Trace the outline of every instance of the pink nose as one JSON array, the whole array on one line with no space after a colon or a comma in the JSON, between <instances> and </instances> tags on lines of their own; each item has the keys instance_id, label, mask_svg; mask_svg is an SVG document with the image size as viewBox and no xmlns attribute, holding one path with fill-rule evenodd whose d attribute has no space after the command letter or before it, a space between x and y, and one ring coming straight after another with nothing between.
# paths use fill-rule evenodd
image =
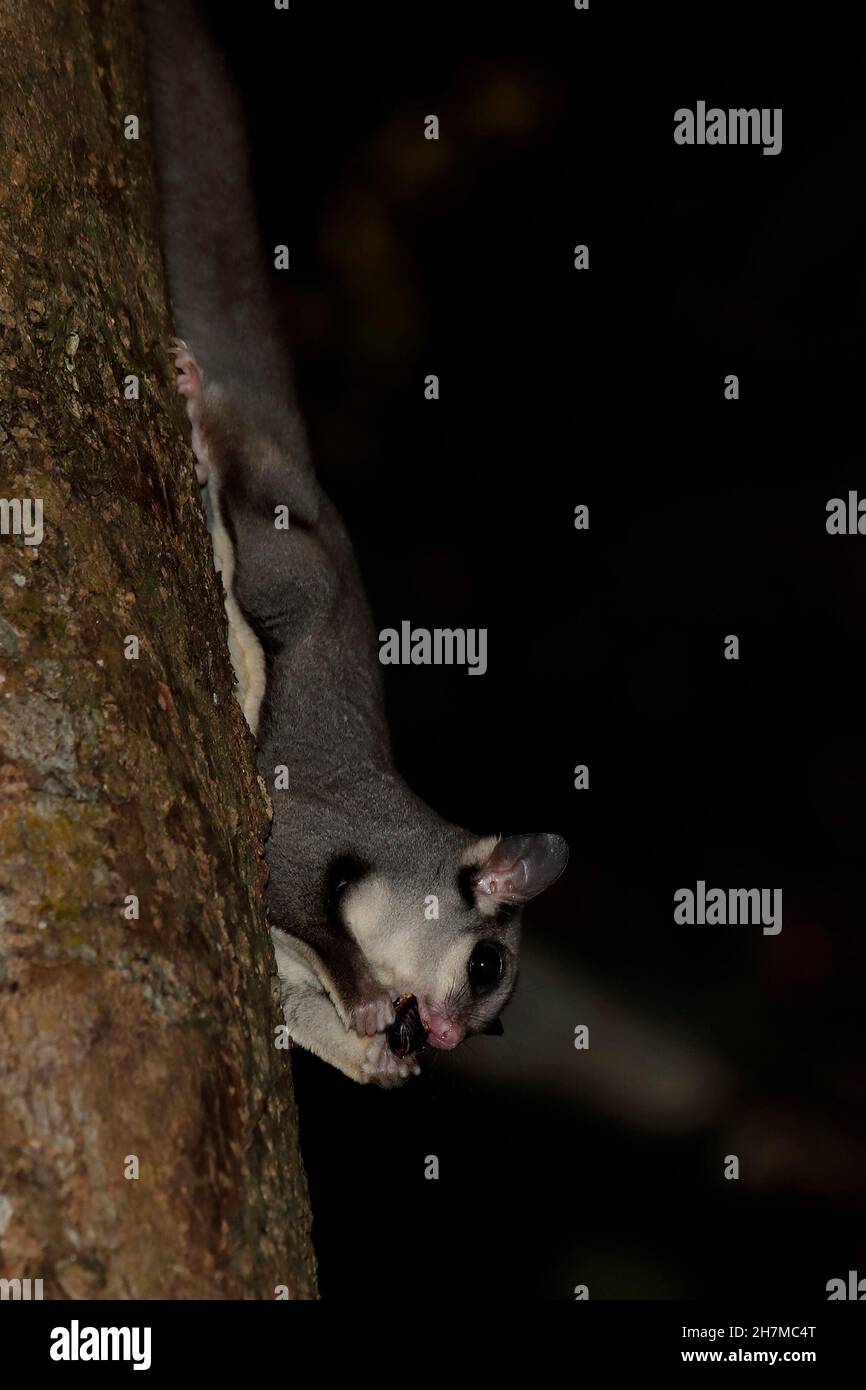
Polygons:
<instances>
[{"instance_id":1,"label":"pink nose","mask_svg":"<svg viewBox=\"0 0 866 1390\"><path fill-rule=\"evenodd\" d=\"M427 1032L427 1040L430 1046L443 1050L450 1050L456 1047L463 1040L464 1034L463 1027L431 1007L423 1011L421 1016L423 1025Z\"/></svg>"},{"instance_id":2,"label":"pink nose","mask_svg":"<svg viewBox=\"0 0 866 1390\"><path fill-rule=\"evenodd\" d=\"M446 1027L438 1032L431 1029L428 1033L428 1043L433 1047L444 1050L450 1050L456 1047L462 1039L462 1035L459 1031L450 1029Z\"/></svg>"}]
</instances>

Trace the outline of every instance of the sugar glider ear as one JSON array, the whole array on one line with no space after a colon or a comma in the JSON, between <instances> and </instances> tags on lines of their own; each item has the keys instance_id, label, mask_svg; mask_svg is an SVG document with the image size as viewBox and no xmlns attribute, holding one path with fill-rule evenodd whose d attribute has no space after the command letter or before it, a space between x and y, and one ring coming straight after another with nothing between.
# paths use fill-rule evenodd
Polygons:
<instances>
[{"instance_id":1,"label":"sugar glider ear","mask_svg":"<svg viewBox=\"0 0 866 1390\"><path fill-rule=\"evenodd\" d=\"M500 1018L498 1016L482 1029L480 1030L482 1034L492 1036L502 1036L504 1033L504 1028Z\"/></svg>"},{"instance_id":2,"label":"sugar glider ear","mask_svg":"<svg viewBox=\"0 0 866 1390\"><path fill-rule=\"evenodd\" d=\"M552 884L564 870L569 854L567 843L557 835L535 834L508 837L498 842L486 861L481 865L473 879L473 888L477 897L504 903L522 903L532 898Z\"/></svg>"}]
</instances>

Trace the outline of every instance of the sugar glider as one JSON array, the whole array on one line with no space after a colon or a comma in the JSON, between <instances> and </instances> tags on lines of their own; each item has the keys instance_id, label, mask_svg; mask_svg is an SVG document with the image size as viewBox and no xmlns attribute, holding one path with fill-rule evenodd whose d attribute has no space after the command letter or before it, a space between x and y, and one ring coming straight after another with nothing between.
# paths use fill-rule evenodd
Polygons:
<instances>
[{"instance_id":1,"label":"sugar glider","mask_svg":"<svg viewBox=\"0 0 866 1390\"><path fill-rule=\"evenodd\" d=\"M242 111L221 59L193 0L144 0L166 261L176 327L178 388L186 399L199 480L207 484L215 555L224 583L239 696L258 745L258 767L272 793L274 816L268 848L268 908L289 1037L357 1081L396 1086L419 1069L414 1058L395 1055L386 1036L398 997L414 994L428 1045L446 1050L494 1024L516 985L521 906L559 877L568 857L566 842L552 833L480 837L441 819L408 788L394 768L385 718L376 636L349 539L340 517L316 480L269 289L265 253L256 231ZM275 790L276 768L288 768L288 790ZM288 530L275 524L288 507Z\"/></svg>"}]
</instances>

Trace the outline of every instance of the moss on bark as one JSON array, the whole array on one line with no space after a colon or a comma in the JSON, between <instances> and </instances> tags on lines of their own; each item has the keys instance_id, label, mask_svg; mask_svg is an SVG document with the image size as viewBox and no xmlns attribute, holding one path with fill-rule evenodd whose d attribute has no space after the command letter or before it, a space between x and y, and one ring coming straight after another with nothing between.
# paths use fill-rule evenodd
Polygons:
<instances>
[{"instance_id":1,"label":"moss on bark","mask_svg":"<svg viewBox=\"0 0 866 1390\"><path fill-rule=\"evenodd\" d=\"M315 1296L308 1206L287 1056L272 1045L280 1013L262 901L268 800L254 773L252 742L233 696L223 610L167 351L171 330L158 240L139 25L129 0L3 0L0 29L0 497L43 499L44 539L32 547L13 535L0 539L0 1267L4 1278L43 1278L46 1297L272 1298L278 1284L297 1297ZM139 116L140 139L124 138L126 116ZM140 379L139 400L124 398L128 376ZM126 659L127 637L139 638L138 660ZM131 893L140 901L138 920L123 911ZM139 1179L124 1177L132 1154L140 1161Z\"/></svg>"}]
</instances>

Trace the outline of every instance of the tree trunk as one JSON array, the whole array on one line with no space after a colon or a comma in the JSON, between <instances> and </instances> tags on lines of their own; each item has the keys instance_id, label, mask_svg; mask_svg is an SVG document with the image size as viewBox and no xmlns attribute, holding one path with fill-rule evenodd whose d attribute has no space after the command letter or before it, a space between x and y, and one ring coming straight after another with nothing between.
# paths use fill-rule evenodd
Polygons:
<instances>
[{"instance_id":1,"label":"tree trunk","mask_svg":"<svg viewBox=\"0 0 866 1390\"><path fill-rule=\"evenodd\" d=\"M273 1298L281 1285L296 1299L315 1296L309 1213L287 1054L274 1046L279 1004L262 896L268 801L254 770L252 742L232 693L223 608L168 355L171 330L159 249L140 29L136 9L125 0L0 0L0 488L5 532L16 531L19 501L42 499L44 539L6 533L0 542L0 1269L3 1278L43 1278L45 1298ZM140 118L140 139L124 138L128 115ZM128 398L131 375L140 381L140 399Z\"/></svg>"}]
</instances>

